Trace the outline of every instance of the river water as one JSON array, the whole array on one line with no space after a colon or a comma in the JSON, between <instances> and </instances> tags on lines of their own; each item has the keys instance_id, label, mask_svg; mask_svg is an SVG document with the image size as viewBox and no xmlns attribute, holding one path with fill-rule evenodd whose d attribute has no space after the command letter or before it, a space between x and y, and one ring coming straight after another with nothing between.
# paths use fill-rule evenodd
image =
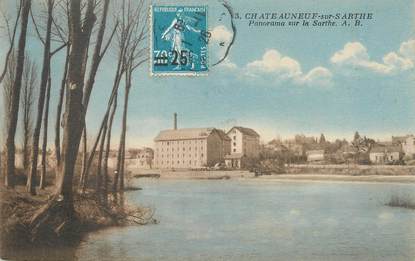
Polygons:
<instances>
[{"instance_id":1,"label":"river water","mask_svg":"<svg viewBox=\"0 0 415 261\"><path fill-rule=\"evenodd\" d=\"M78 260L415 260L415 210L388 207L384 205L392 195L415 196L415 185L374 183L318 182L282 182L256 179L248 180L172 180L140 179L133 182L144 190L126 193L129 202L151 207L155 209L155 218L161 223L154 225L113 228L90 234L74 253Z\"/></svg>"},{"instance_id":2,"label":"river water","mask_svg":"<svg viewBox=\"0 0 415 261\"><path fill-rule=\"evenodd\" d=\"M139 186L144 190L125 193L129 204L143 205L155 209L155 217L160 224L141 226L116 227L91 233L77 247L24 249L12 255L22 260L194 260L415 260L415 210L389 207L384 204L394 195L415 198L415 184L339 182L309 182L279 181L255 179L235 180L181 180L135 179L132 185Z\"/></svg>"}]
</instances>

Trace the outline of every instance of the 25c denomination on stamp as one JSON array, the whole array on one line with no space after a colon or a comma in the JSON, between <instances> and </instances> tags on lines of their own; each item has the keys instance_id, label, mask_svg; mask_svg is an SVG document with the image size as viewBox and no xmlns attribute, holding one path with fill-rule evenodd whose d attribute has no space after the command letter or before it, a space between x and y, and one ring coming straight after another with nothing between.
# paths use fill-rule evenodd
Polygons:
<instances>
[{"instance_id":1,"label":"25c denomination on stamp","mask_svg":"<svg viewBox=\"0 0 415 261\"><path fill-rule=\"evenodd\" d=\"M154 5L150 7L151 17L151 51L150 58L152 75L202 75L207 73L209 67L208 62L207 11L207 6L160 6Z\"/></svg>"}]
</instances>

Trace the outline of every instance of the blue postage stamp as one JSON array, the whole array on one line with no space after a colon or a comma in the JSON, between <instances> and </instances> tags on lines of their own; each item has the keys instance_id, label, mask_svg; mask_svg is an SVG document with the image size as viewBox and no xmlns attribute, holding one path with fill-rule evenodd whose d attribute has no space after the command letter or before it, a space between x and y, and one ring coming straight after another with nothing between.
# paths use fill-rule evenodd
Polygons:
<instances>
[{"instance_id":1,"label":"blue postage stamp","mask_svg":"<svg viewBox=\"0 0 415 261\"><path fill-rule=\"evenodd\" d=\"M208 70L208 56L207 21L207 6L161 6L153 5L151 8L151 20L152 30L150 62L151 62L150 70L152 75L197 75L206 74Z\"/></svg>"}]
</instances>

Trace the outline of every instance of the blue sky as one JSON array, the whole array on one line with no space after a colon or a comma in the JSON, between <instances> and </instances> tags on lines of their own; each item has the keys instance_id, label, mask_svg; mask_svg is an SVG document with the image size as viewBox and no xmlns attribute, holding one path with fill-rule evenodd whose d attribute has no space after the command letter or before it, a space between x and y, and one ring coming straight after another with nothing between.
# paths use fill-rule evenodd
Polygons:
<instances>
[{"instance_id":1,"label":"blue sky","mask_svg":"<svg viewBox=\"0 0 415 261\"><path fill-rule=\"evenodd\" d=\"M394 135L413 133L415 125L415 72L415 40L414 1L407 0L395 1L328 1L319 0L307 1L260 1L229 1L235 12L242 14L249 12L318 12L322 13L345 12L370 12L374 14L374 20L364 22L363 27L313 27L309 28L275 27L248 27L246 19L236 21L237 37L226 62L211 69L207 77L150 77L147 63L135 72L129 105L128 142L130 147L150 145L160 129L171 128L173 113L178 112L179 127L207 127L230 128L233 124L255 128L266 142L276 136L289 137L297 133L316 135L323 133L329 138L352 138L355 130L372 137L384 139ZM87 117L90 136L94 136L104 111L113 79L115 67L115 53L110 51L103 61L98 73ZM216 2L209 2L209 23L212 34L210 57L213 62L222 53L217 41L229 41L230 27L228 19L217 20L222 10ZM63 53L53 59L53 85L51 105L51 114L54 118L58 90L63 68ZM41 47L35 37L29 37L28 51L41 63ZM0 52L0 58L4 57L6 40L2 37ZM119 135L120 115L115 126L115 138Z\"/></svg>"}]
</instances>

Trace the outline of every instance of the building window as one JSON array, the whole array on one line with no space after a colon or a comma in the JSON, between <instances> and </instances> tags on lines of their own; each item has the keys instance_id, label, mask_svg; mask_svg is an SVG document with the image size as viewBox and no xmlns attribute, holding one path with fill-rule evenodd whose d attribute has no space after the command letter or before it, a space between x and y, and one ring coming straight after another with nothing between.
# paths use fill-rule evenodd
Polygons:
<instances>
[{"instance_id":1,"label":"building window","mask_svg":"<svg viewBox=\"0 0 415 261\"><path fill-rule=\"evenodd\" d=\"M202 152L201 156L203 159L204 154Z\"/></svg>"},{"instance_id":2,"label":"building window","mask_svg":"<svg viewBox=\"0 0 415 261\"><path fill-rule=\"evenodd\" d=\"M167 145L169 145L169 142L167 142Z\"/></svg>"},{"instance_id":3,"label":"building window","mask_svg":"<svg viewBox=\"0 0 415 261\"><path fill-rule=\"evenodd\" d=\"M185 151L185 148L183 148L183 151Z\"/></svg>"},{"instance_id":4,"label":"building window","mask_svg":"<svg viewBox=\"0 0 415 261\"><path fill-rule=\"evenodd\" d=\"M189 147L189 151L191 151L191 147Z\"/></svg>"},{"instance_id":5,"label":"building window","mask_svg":"<svg viewBox=\"0 0 415 261\"><path fill-rule=\"evenodd\" d=\"M236 152L236 149L233 149L233 152Z\"/></svg>"},{"instance_id":6,"label":"building window","mask_svg":"<svg viewBox=\"0 0 415 261\"><path fill-rule=\"evenodd\" d=\"M233 136L233 140L236 140L236 136Z\"/></svg>"},{"instance_id":7,"label":"building window","mask_svg":"<svg viewBox=\"0 0 415 261\"><path fill-rule=\"evenodd\" d=\"M234 141L233 146L236 146L236 143Z\"/></svg>"}]
</instances>

